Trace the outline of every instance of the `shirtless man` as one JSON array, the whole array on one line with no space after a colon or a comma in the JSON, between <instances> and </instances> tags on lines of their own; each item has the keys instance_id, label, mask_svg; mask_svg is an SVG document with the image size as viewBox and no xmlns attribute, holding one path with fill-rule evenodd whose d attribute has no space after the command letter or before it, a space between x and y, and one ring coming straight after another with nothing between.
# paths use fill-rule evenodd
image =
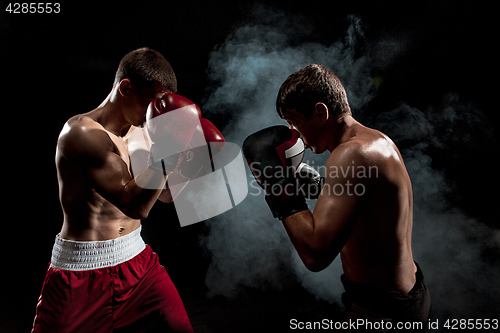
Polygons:
<instances>
[{"instance_id":1,"label":"shirtless man","mask_svg":"<svg viewBox=\"0 0 500 333\"><path fill-rule=\"evenodd\" d=\"M340 254L344 273L341 278L346 291L341 297L348 313L345 328L354 328L346 325L359 319L371 321L391 321L393 330L399 327L395 323L407 321L426 323L430 310L430 297L420 269L413 260L411 242L413 217L412 186L400 152L394 143L384 133L365 127L353 118L344 89L340 81L331 71L320 65L310 65L289 76L279 90L276 105L278 114L288 123L290 128L299 132L305 147L317 154L330 151L325 170L324 185L319 195L313 212L309 211L302 192L289 188L301 184L289 179L283 179L275 185L287 189L281 192L270 186L266 187L266 199L275 217L281 219L292 242L304 264L311 271L322 271ZM357 326L357 330L369 329L373 326Z\"/></svg>"},{"instance_id":2,"label":"shirtless man","mask_svg":"<svg viewBox=\"0 0 500 333\"><path fill-rule=\"evenodd\" d=\"M176 77L170 65L160 53L145 47L131 52L124 57L120 63L112 90L102 104L92 111L72 117L64 126L58 139L56 161L61 203L64 215L61 232L57 235L50 264L37 306L33 332L108 332L119 331L134 332L153 327L162 327L184 332L191 332L192 328L179 295L167 272L159 263L157 256L143 241L140 235L141 219L145 219L160 194L165 202L172 201L176 194L165 188L168 173L152 164L134 178L130 171L129 153L124 138L133 126L141 126L146 120L146 112L151 101L177 90ZM187 182L175 169L168 177L180 178L178 182Z\"/></svg>"}]
</instances>

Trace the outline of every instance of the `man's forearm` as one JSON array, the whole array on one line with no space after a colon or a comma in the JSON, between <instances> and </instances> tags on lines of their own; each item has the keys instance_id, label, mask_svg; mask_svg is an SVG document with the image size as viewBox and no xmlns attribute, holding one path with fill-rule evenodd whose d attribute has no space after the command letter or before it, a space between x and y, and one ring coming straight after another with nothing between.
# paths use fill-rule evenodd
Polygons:
<instances>
[{"instance_id":1,"label":"man's forearm","mask_svg":"<svg viewBox=\"0 0 500 333\"><path fill-rule=\"evenodd\" d=\"M305 210L292 215L287 217L282 220L284 226L291 241L305 265L308 266L308 264L311 260L310 253L310 242L312 239L314 231L314 222L312 214L309 210Z\"/></svg>"},{"instance_id":2,"label":"man's forearm","mask_svg":"<svg viewBox=\"0 0 500 333\"><path fill-rule=\"evenodd\" d=\"M158 198L161 201L167 203L171 203L177 196L186 186L189 181L189 179L182 176L176 169L176 170L168 175L168 180L166 184L166 188L162 191Z\"/></svg>"},{"instance_id":3,"label":"man's forearm","mask_svg":"<svg viewBox=\"0 0 500 333\"><path fill-rule=\"evenodd\" d=\"M283 219L282 221L291 241L304 264L310 271L319 271L327 267L330 262L326 260L326 253L319 247L320 241L316 232L315 234L315 225L313 215L309 210L305 210L292 215Z\"/></svg>"}]
</instances>

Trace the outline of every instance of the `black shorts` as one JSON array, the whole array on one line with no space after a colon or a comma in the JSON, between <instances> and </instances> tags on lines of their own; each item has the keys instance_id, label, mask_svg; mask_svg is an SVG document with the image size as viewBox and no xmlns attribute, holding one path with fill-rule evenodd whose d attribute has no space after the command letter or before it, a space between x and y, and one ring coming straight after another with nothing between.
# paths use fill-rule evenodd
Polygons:
<instances>
[{"instance_id":1,"label":"black shorts","mask_svg":"<svg viewBox=\"0 0 500 333\"><path fill-rule=\"evenodd\" d=\"M403 327L405 331L419 331L421 328L425 330L430 313L431 303L431 298L419 265L415 263L417 268L415 285L406 296L398 291L388 291L364 285L351 282L343 275L340 277L346 291L342 295L342 301L346 309L345 321L355 321L359 319L358 324L366 321L391 323L384 325L360 325L357 331L384 331L389 327L391 332Z\"/></svg>"}]
</instances>

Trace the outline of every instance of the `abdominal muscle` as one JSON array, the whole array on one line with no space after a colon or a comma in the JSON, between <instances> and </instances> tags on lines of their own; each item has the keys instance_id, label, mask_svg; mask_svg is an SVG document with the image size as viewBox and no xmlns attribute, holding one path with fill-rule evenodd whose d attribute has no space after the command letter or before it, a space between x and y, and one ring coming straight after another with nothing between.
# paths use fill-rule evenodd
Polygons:
<instances>
[{"instance_id":1,"label":"abdominal muscle","mask_svg":"<svg viewBox=\"0 0 500 333\"><path fill-rule=\"evenodd\" d=\"M140 227L141 221L127 216L93 189L87 178L82 176L82 174L57 151L56 156L56 163L58 171L58 179L60 190L60 199L64 215L64 219L62 228L59 237L64 239L78 241L100 241L113 239L126 235ZM128 150L123 140L102 128L106 132L114 143L118 153L129 168L129 159Z\"/></svg>"},{"instance_id":2,"label":"abdominal muscle","mask_svg":"<svg viewBox=\"0 0 500 333\"><path fill-rule=\"evenodd\" d=\"M58 178L60 189L60 200L64 216L63 225L59 237L70 240L79 241L99 241L113 239L127 234L135 230L140 227L140 220L133 219L127 216L93 189L88 180L84 178L80 172L75 169L73 165L63 158L59 158L57 163L58 169Z\"/></svg>"},{"instance_id":3,"label":"abdominal muscle","mask_svg":"<svg viewBox=\"0 0 500 333\"><path fill-rule=\"evenodd\" d=\"M140 227L142 221L134 219L128 217L117 208L93 190L92 191L92 200L87 200L75 201L72 203L66 202L62 202L64 214L64 222L59 237L70 240L79 241L100 241L112 239L128 234Z\"/></svg>"}]
</instances>

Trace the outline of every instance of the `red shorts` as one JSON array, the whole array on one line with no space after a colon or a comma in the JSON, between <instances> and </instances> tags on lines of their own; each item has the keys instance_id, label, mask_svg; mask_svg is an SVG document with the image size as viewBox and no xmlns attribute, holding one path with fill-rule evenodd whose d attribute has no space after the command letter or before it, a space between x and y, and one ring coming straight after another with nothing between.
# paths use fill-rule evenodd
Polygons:
<instances>
[{"instance_id":1,"label":"red shorts","mask_svg":"<svg viewBox=\"0 0 500 333\"><path fill-rule=\"evenodd\" d=\"M34 321L33 332L115 332L140 332L147 329L163 325L176 331L185 332L193 332L191 325L180 297L165 268L159 264L158 257L149 246L143 245L144 249L132 258L116 265L96 269L78 270L60 269L53 267L53 262L47 272L36 309L36 315Z\"/></svg>"}]
</instances>

